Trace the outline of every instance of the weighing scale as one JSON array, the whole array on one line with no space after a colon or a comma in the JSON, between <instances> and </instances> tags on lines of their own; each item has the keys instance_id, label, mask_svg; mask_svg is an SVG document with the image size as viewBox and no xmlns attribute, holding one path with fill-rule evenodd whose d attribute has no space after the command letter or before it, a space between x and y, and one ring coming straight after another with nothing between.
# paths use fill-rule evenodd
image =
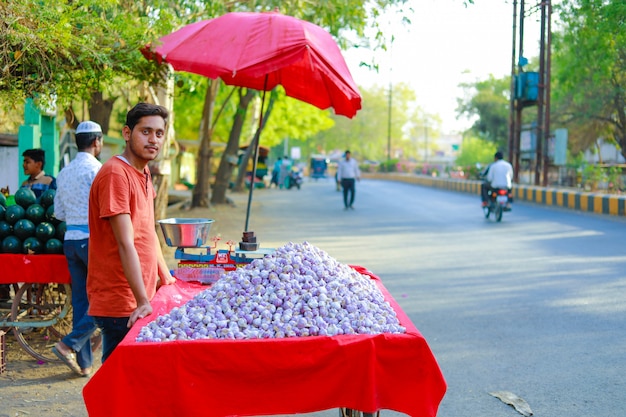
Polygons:
<instances>
[{"instance_id":1,"label":"weighing scale","mask_svg":"<svg viewBox=\"0 0 626 417\"><path fill-rule=\"evenodd\" d=\"M238 249L233 249L235 242L230 240L226 242L228 249L217 249L217 244L222 239L216 235L210 239L213 243L212 247L206 244L214 220L199 218L171 218L158 221L160 225L167 245L171 247L176 247L175 259L179 260L177 267L173 274L176 278L186 281L196 281L206 284L211 284L217 281L224 273L245 265L274 252L274 249L268 248L260 249L253 232L248 231L243 233L243 237Z\"/></svg>"}]
</instances>

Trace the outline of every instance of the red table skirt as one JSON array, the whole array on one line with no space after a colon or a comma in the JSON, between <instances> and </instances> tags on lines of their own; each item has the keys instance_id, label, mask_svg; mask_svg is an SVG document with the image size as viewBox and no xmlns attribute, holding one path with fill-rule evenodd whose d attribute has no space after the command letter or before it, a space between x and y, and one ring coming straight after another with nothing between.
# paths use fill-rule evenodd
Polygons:
<instances>
[{"instance_id":1,"label":"red table skirt","mask_svg":"<svg viewBox=\"0 0 626 417\"><path fill-rule=\"evenodd\" d=\"M71 283L71 279L66 258L64 255L39 254L35 255L9 254L0 254L0 269L3 271L0 274L0 284L25 283Z\"/></svg>"},{"instance_id":2,"label":"red table skirt","mask_svg":"<svg viewBox=\"0 0 626 417\"><path fill-rule=\"evenodd\" d=\"M86 385L83 394L89 416L96 417L133 416L245 416L305 413L343 407L369 412L388 408L415 417L434 417L446 390L446 384L439 367L426 341L393 299L378 278L369 273L394 308L402 325L408 329L406 334L320 336L254 340L203 340L154 343L136 343L135 338L143 325L181 305L206 287L179 281L173 285L162 287L152 301L154 313L137 323L122 342Z\"/></svg>"}]
</instances>

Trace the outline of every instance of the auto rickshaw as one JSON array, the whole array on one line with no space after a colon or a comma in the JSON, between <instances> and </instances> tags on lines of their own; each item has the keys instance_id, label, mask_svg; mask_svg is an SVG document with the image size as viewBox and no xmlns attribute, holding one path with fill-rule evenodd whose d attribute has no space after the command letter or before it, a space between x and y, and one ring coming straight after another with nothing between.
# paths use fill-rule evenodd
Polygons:
<instances>
[{"instance_id":1,"label":"auto rickshaw","mask_svg":"<svg viewBox=\"0 0 626 417\"><path fill-rule=\"evenodd\" d=\"M310 163L310 177L316 179L322 178L326 178L329 160L325 156L321 155L312 155Z\"/></svg>"},{"instance_id":2,"label":"auto rickshaw","mask_svg":"<svg viewBox=\"0 0 626 417\"><path fill-rule=\"evenodd\" d=\"M254 180L254 184L255 188L265 188L266 186L264 179L268 172L267 161L269 155L270 149L267 147L259 146L257 161L256 173L256 177ZM246 183L249 187L250 183L250 178L252 177L253 165L253 158L251 157L248 162L246 169ZM249 145L243 145L239 147L239 165Z\"/></svg>"}]
</instances>

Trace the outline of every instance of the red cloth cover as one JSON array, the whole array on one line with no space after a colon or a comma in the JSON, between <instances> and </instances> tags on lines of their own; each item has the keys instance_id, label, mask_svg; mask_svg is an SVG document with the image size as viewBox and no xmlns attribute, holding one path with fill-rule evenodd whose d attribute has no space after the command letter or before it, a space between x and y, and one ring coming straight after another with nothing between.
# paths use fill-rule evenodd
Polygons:
<instances>
[{"instance_id":1,"label":"red cloth cover","mask_svg":"<svg viewBox=\"0 0 626 417\"><path fill-rule=\"evenodd\" d=\"M0 254L0 267L3 271L0 275L0 284L25 283L71 283L71 279L66 258L64 255L41 254L33 255L11 254Z\"/></svg>"},{"instance_id":2,"label":"red cloth cover","mask_svg":"<svg viewBox=\"0 0 626 417\"><path fill-rule=\"evenodd\" d=\"M136 416L249 416L303 413L343 407L369 412L384 409L391 409L416 417L435 417L446 388L444 378L426 341L393 299L377 277L359 267L354 268L370 275L396 311L400 321L407 329L406 334L320 336L254 340L203 340L156 343L136 343L135 338L143 325L181 305L207 287L180 281L160 289L152 302L154 314L139 321L82 390L89 415L93 417Z\"/></svg>"}]
</instances>

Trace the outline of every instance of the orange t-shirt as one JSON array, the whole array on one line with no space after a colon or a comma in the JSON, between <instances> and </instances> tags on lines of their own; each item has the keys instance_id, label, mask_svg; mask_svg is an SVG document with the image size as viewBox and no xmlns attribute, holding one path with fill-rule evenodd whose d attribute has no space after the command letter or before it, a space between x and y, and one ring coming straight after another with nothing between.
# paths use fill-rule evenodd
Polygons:
<instances>
[{"instance_id":1,"label":"orange t-shirt","mask_svg":"<svg viewBox=\"0 0 626 417\"><path fill-rule=\"evenodd\" d=\"M136 308L136 301L124 273L119 253L119 248L109 221L110 217L121 214L130 214L134 235L134 243L139 257L143 279L148 298L152 299L156 291L158 276L157 237L154 227L154 200L156 196L148 168L142 173L117 157L113 157L103 165L95 178L90 191L89 204L89 228L90 232L87 292L90 305L88 314L97 317L129 317Z\"/></svg>"}]
</instances>

